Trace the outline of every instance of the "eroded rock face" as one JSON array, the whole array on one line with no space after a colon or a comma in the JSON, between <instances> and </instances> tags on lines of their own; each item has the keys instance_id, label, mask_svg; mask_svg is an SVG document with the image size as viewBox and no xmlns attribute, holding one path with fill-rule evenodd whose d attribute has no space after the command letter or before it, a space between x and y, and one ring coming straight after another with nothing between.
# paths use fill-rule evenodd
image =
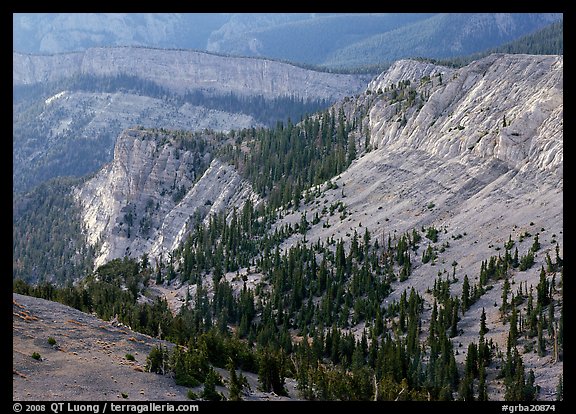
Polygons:
<instances>
[{"instance_id":1,"label":"eroded rock face","mask_svg":"<svg viewBox=\"0 0 576 414\"><path fill-rule=\"evenodd\" d=\"M229 112L147 96L123 92L105 93L64 90L44 100L38 115L32 120L26 116L26 112L15 114L14 120L13 175L14 187L18 190L29 188L51 176L68 175L79 176L95 172L106 162L111 161L116 137L125 129L138 125L147 128L161 128L200 131L206 129L225 132L234 129L263 126L250 115ZM30 131L43 131L35 134Z\"/></svg>"},{"instance_id":2,"label":"eroded rock face","mask_svg":"<svg viewBox=\"0 0 576 414\"><path fill-rule=\"evenodd\" d=\"M482 261L505 254L504 244L511 238L522 256L529 250L533 239L523 240L529 234L533 237L538 233L541 246L535 256L535 265L527 271L511 271L513 283L537 287L541 268L546 268L546 254L563 256L563 58L558 56L493 55L458 70L438 76L444 68L425 71L419 62L404 66L408 70L406 78L392 67L392 73L380 75L364 99L376 97L369 113L372 145L377 148L360 156L343 173L330 181L337 187L325 186L319 203L309 203L278 221L276 226L298 222L302 214L320 219L306 232L306 241L312 245L329 240L342 240L348 247L355 233L361 238L367 228L382 247L389 237L396 240L413 229L423 234L419 249L414 254L410 278L392 283L393 292L383 301L385 306L400 298L401 294L413 288L427 298L426 309L431 309L434 298L426 294L438 278L448 278L453 269L458 280L450 286L451 295L461 295L464 275L474 281L479 277ZM503 350L507 344L509 324L503 324L498 305L502 302L503 280L499 280L463 315L459 325L461 332L451 340L463 349L478 339L480 313L485 309L491 328L485 339L495 342ZM562 371L562 363L553 363L550 353L543 358L532 352L524 352L523 357L527 372L533 369L541 390L538 399L553 399L558 376ZM416 85L417 95L412 106L398 90L398 100L390 86L407 80ZM424 264L418 257L429 244L440 250L437 262ZM323 207L344 203L346 216L323 214ZM303 240L303 235L296 234L285 240L281 247L285 251ZM423 230L430 227L439 229L438 244L426 239ZM496 390L489 399L502 400L505 393ZM420 73L429 76L422 81L413 78ZM455 356L459 363L465 361L465 354ZM362 331L356 327L357 339Z\"/></svg>"},{"instance_id":3,"label":"eroded rock face","mask_svg":"<svg viewBox=\"0 0 576 414\"><path fill-rule=\"evenodd\" d=\"M220 56L201 52L182 50L169 50L128 47L117 48L93 48L84 52L53 55L29 55L13 53L13 85L25 85L61 79L80 74L102 76L109 75L128 74L152 81L174 92L180 92L199 90L215 94L236 94L242 96L256 96L261 95L265 98L288 97L297 97L307 100L324 99L331 101L350 95L355 94L364 89L368 80L366 76L337 74L308 70L288 64L263 59Z\"/></svg>"},{"instance_id":4,"label":"eroded rock face","mask_svg":"<svg viewBox=\"0 0 576 414\"><path fill-rule=\"evenodd\" d=\"M371 138L373 145L390 149L405 147L417 148L446 159L458 159L463 162L470 157L495 158L516 169L535 168L549 171L562 177L563 91L563 56L508 55L494 54L455 71L417 62L407 71L408 80L419 74L431 76L433 86L427 90L429 97L422 107L411 107L404 112L405 124L397 121L402 115L398 113L401 103L379 102L370 111ZM372 88L382 88L402 79L402 69L408 64L404 61L391 68L391 73L382 75L379 83L374 82ZM443 73L441 83L437 73Z\"/></svg>"},{"instance_id":5,"label":"eroded rock face","mask_svg":"<svg viewBox=\"0 0 576 414\"><path fill-rule=\"evenodd\" d=\"M209 152L180 148L174 138L161 133L138 129L128 129L117 140L113 160L75 192L75 197L82 207L84 223L90 244L98 247L95 265L100 265L112 259L126 255L138 257L147 252L152 259L164 256L178 246L193 225L211 214L233 206L241 207L249 197L254 201L259 202L249 184L243 181L233 168L213 159Z\"/></svg>"},{"instance_id":6,"label":"eroded rock face","mask_svg":"<svg viewBox=\"0 0 576 414\"><path fill-rule=\"evenodd\" d=\"M347 75L313 71L287 64L263 59L228 57L192 51L122 47L118 48L95 48L82 52L51 55L29 55L13 53L14 117L13 121L14 163L13 180L16 191L24 192L46 179L58 176L80 176L94 172L111 159L116 137L126 128L138 125L147 127L194 130L212 129L219 131L255 127L287 117L286 113L273 109L286 100L294 103L290 117L296 118L309 107L331 103L345 96L356 94L365 88L369 78L364 75ZM120 80L129 77L129 87L115 85L110 91L105 84L118 76ZM42 96L41 88L49 89L52 96ZM269 105L261 100L280 100ZM40 84L42 88L26 87Z\"/></svg>"},{"instance_id":7,"label":"eroded rock face","mask_svg":"<svg viewBox=\"0 0 576 414\"><path fill-rule=\"evenodd\" d=\"M408 59L397 60L388 70L383 72L370 82L367 89L375 92L381 89L388 87L392 84L396 84L401 81L420 82L423 77L431 77L439 75L446 77L453 73L454 69L425 62L420 62Z\"/></svg>"}]
</instances>

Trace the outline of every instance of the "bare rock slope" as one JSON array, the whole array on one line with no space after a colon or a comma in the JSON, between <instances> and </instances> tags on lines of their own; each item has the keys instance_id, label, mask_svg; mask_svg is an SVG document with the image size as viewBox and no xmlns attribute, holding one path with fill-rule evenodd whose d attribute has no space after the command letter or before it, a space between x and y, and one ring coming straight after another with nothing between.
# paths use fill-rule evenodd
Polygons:
<instances>
[{"instance_id":1,"label":"bare rock slope","mask_svg":"<svg viewBox=\"0 0 576 414\"><path fill-rule=\"evenodd\" d=\"M521 255L526 254L537 233L542 247L535 253L535 265L527 271L512 271L513 284L536 287L542 265L546 268L546 253L554 258L557 244L563 257L563 56L493 55L457 70L433 66L413 61L401 61L369 85L370 93L387 90L401 81L410 80L428 98L422 105L404 106L402 101L377 99L370 109L368 123L373 150L354 161L346 171L332 181L338 189L325 189L320 199L285 217L278 225L288 222L297 223L304 211L310 222L316 213L320 219L305 235L310 244L332 238L349 243L355 231L361 238L366 228L381 243L413 229L420 230L432 226L440 230L437 246L445 246L436 260L426 264L418 257L431 241L425 238L414 260L411 276L405 282L395 282L394 291L385 302L396 300L405 289L414 288L426 297L428 312L434 298L426 292L438 277L445 278L454 271L458 282L451 286L452 294L461 295L464 275L476 284L482 261L504 253L503 245L511 238ZM480 312L485 308L490 330L487 336L505 350L509 326L503 323L499 310L503 284L500 280L466 312L460 325L464 332L452 339L453 343L465 350L469 342L478 340ZM542 387L538 399L552 399L564 364L555 360L552 354L539 358L534 351L523 354L524 361L535 373L537 384ZM323 214L324 207L344 203L346 214L342 216ZM490 387L491 399L503 399L503 388L495 385ZM301 235L294 235L283 244L285 249L303 240ZM458 356L464 361L465 351ZM496 379L496 371L488 379Z\"/></svg>"}]
</instances>

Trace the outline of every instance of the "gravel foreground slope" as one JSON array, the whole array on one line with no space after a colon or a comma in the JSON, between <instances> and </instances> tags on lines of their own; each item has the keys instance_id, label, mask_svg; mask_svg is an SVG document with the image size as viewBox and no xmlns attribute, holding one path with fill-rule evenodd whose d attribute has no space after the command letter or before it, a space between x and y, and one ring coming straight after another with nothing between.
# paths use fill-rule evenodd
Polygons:
<instances>
[{"instance_id":1,"label":"gravel foreground slope","mask_svg":"<svg viewBox=\"0 0 576 414\"><path fill-rule=\"evenodd\" d=\"M144 372L146 357L154 345L169 343L133 332L127 328L103 321L95 317L58 303L13 293L13 400L186 400L187 388L175 385L172 378L151 373ZM40 361L31 357L34 351L41 355ZM128 361L125 354L133 354L135 361ZM48 337L56 339L55 346L48 343Z\"/></svg>"},{"instance_id":2,"label":"gravel foreground slope","mask_svg":"<svg viewBox=\"0 0 576 414\"><path fill-rule=\"evenodd\" d=\"M96 317L59 303L13 293L13 400L56 401L60 400L85 401L190 401L187 396L189 388L176 385L173 378L144 371L147 355L154 346L161 345L171 348L174 344L135 332L116 323L104 321ZM244 390L242 398L248 401L276 401L297 399L296 382L287 377L285 386L289 396L280 396L273 393L265 393L258 390L258 377L255 373L243 372L251 388ZM228 372L224 369L214 367L227 383ZM227 397L229 392L224 385L215 388ZM198 396L202 393L203 385L192 389ZM126 354L134 355L134 361L127 360ZM47 338L54 338L56 344L50 345ZM39 361L31 356L35 352L40 355Z\"/></svg>"}]
</instances>

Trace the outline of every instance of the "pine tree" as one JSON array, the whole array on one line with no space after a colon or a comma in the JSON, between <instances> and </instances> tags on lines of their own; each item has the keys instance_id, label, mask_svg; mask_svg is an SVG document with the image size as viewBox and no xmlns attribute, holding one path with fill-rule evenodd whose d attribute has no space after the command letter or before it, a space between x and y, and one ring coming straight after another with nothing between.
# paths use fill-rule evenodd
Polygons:
<instances>
[{"instance_id":1,"label":"pine tree","mask_svg":"<svg viewBox=\"0 0 576 414\"><path fill-rule=\"evenodd\" d=\"M513 306L512 313L512 315L510 319L510 326L508 338L508 347L515 347L517 343L518 334L517 323L517 310L515 306Z\"/></svg>"},{"instance_id":2,"label":"pine tree","mask_svg":"<svg viewBox=\"0 0 576 414\"><path fill-rule=\"evenodd\" d=\"M239 381L236 373L234 361L230 358L228 364L227 368L229 372L229 401L238 401L242 400L241 395L242 385Z\"/></svg>"},{"instance_id":3,"label":"pine tree","mask_svg":"<svg viewBox=\"0 0 576 414\"><path fill-rule=\"evenodd\" d=\"M353 135L350 135L348 141L348 159L346 163L351 164L354 159L356 158L357 154L356 143Z\"/></svg>"},{"instance_id":4,"label":"pine tree","mask_svg":"<svg viewBox=\"0 0 576 414\"><path fill-rule=\"evenodd\" d=\"M146 371L164 375L167 370L168 360L168 356L167 349L160 345L159 347L157 346L154 347L149 354L146 360Z\"/></svg>"},{"instance_id":5,"label":"pine tree","mask_svg":"<svg viewBox=\"0 0 576 414\"><path fill-rule=\"evenodd\" d=\"M480 320L480 330L479 332L481 342L483 340L484 336L488 331L488 329L486 325L486 316L484 306L482 309L482 312Z\"/></svg>"},{"instance_id":6,"label":"pine tree","mask_svg":"<svg viewBox=\"0 0 576 414\"><path fill-rule=\"evenodd\" d=\"M543 356L545 355L545 349L546 347L545 342L543 336L543 319L542 315L539 316L537 327L537 350L538 356L542 357Z\"/></svg>"},{"instance_id":7,"label":"pine tree","mask_svg":"<svg viewBox=\"0 0 576 414\"><path fill-rule=\"evenodd\" d=\"M537 306L541 306L544 307L548 305L550 301L549 292L549 286L548 282L546 278L546 274L543 265L541 268L539 282L537 286Z\"/></svg>"},{"instance_id":8,"label":"pine tree","mask_svg":"<svg viewBox=\"0 0 576 414\"><path fill-rule=\"evenodd\" d=\"M478 352L477 345L473 342L471 342L468 347L467 352L465 363L465 376L469 376L472 378L478 377Z\"/></svg>"},{"instance_id":9,"label":"pine tree","mask_svg":"<svg viewBox=\"0 0 576 414\"><path fill-rule=\"evenodd\" d=\"M536 233L534 237L534 239L533 243L531 247L531 251L534 252L538 251L540 248L541 247L539 242L538 233Z\"/></svg>"},{"instance_id":10,"label":"pine tree","mask_svg":"<svg viewBox=\"0 0 576 414\"><path fill-rule=\"evenodd\" d=\"M480 401L488 401L488 396L486 382L486 376L485 365L483 361L481 359L480 364L479 375L478 396L477 400Z\"/></svg>"},{"instance_id":11,"label":"pine tree","mask_svg":"<svg viewBox=\"0 0 576 414\"><path fill-rule=\"evenodd\" d=\"M467 311L470 305L470 286L468 278L467 274L466 276L465 274L464 278L462 290L461 306L463 315L466 311Z\"/></svg>"},{"instance_id":12,"label":"pine tree","mask_svg":"<svg viewBox=\"0 0 576 414\"><path fill-rule=\"evenodd\" d=\"M156 277L155 281L157 285L163 284L162 283L161 265L161 263L160 261L157 265Z\"/></svg>"},{"instance_id":13,"label":"pine tree","mask_svg":"<svg viewBox=\"0 0 576 414\"><path fill-rule=\"evenodd\" d=\"M260 351L258 367L259 365L258 374L258 378L262 391L268 392L273 391L277 394L282 395L286 394L284 387L283 362L281 353L275 352L268 348Z\"/></svg>"},{"instance_id":14,"label":"pine tree","mask_svg":"<svg viewBox=\"0 0 576 414\"><path fill-rule=\"evenodd\" d=\"M455 302L452 307L452 316L450 333L450 337L452 338L458 335L458 326L457 326L459 319L459 303L457 298L453 301Z\"/></svg>"},{"instance_id":15,"label":"pine tree","mask_svg":"<svg viewBox=\"0 0 576 414\"><path fill-rule=\"evenodd\" d=\"M471 376L467 375L461 380L458 390L458 399L461 401L474 401L473 384L473 380Z\"/></svg>"},{"instance_id":16,"label":"pine tree","mask_svg":"<svg viewBox=\"0 0 576 414\"><path fill-rule=\"evenodd\" d=\"M524 387L522 391L522 401L534 401L536 397L538 390L535 384L535 375L533 370L531 369L528 374Z\"/></svg>"},{"instance_id":17,"label":"pine tree","mask_svg":"<svg viewBox=\"0 0 576 414\"><path fill-rule=\"evenodd\" d=\"M506 278L504 282L503 288L502 291L502 304L500 308L501 314L503 318L506 314L508 310L508 295L510 291L510 284L508 280L508 278Z\"/></svg>"},{"instance_id":18,"label":"pine tree","mask_svg":"<svg viewBox=\"0 0 576 414\"><path fill-rule=\"evenodd\" d=\"M513 268L517 268L519 265L519 258L518 253L518 249L516 246L514 254L512 261L512 266Z\"/></svg>"},{"instance_id":19,"label":"pine tree","mask_svg":"<svg viewBox=\"0 0 576 414\"><path fill-rule=\"evenodd\" d=\"M556 251L556 269L563 267L563 259L560 257L559 252L559 244L556 244L555 253Z\"/></svg>"},{"instance_id":20,"label":"pine tree","mask_svg":"<svg viewBox=\"0 0 576 414\"><path fill-rule=\"evenodd\" d=\"M215 390L216 382L218 381L217 374L214 369L210 369L206 376L203 390L201 394L201 397L206 400L213 401L219 401L222 399L222 395Z\"/></svg>"}]
</instances>

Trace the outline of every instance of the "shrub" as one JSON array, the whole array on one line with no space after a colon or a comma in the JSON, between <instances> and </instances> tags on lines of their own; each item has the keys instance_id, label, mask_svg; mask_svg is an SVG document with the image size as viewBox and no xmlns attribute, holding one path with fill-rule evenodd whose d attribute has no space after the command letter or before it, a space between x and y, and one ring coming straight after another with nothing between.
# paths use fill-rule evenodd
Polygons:
<instances>
[{"instance_id":1,"label":"shrub","mask_svg":"<svg viewBox=\"0 0 576 414\"><path fill-rule=\"evenodd\" d=\"M39 360L41 359L41 355L37 352L35 352L32 354L32 358L37 359L35 360Z\"/></svg>"},{"instance_id":2,"label":"shrub","mask_svg":"<svg viewBox=\"0 0 576 414\"><path fill-rule=\"evenodd\" d=\"M48 344L52 346L56 344L56 340L52 337L49 337L48 340Z\"/></svg>"},{"instance_id":3,"label":"shrub","mask_svg":"<svg viewBox=\"0 0 576 414\"><path fill-rule=\"evenodd\" d=\"M129 353L125 355L126 359L130 361L135 361L135 357L131 354Z\"/></svg>"}]
</instances>

